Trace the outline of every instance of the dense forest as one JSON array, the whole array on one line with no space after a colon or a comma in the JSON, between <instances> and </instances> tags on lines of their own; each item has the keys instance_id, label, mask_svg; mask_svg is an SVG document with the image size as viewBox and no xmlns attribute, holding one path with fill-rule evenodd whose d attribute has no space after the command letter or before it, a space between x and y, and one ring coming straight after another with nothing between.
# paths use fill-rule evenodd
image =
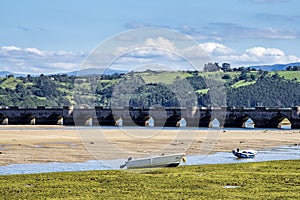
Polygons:
<instances>
[{"instance_id":1,"label":"dense forest","mask_svg":"<svg viewBox=\"0 0 300 200\"><path fill-rule=\"evenodd\" d=\"M300 71L294 70L289 70L274 72L270 72L259 70L241 68L239 70L223 72L201 72L197 71L163 72L159 72L148 70L144 72L132 72L125 74L102 75L84 76L80 77L64 75L53 75L49 76L43 75L37 76L15 77L12 75L0 78L0 106L20 106L24 107L47 106L56 106L60 107L69 105L82 106L142 106L146 107L155 106L218 106L253 107L258 106L283 107L300 106Z\"/></svg>"}]
</instances>

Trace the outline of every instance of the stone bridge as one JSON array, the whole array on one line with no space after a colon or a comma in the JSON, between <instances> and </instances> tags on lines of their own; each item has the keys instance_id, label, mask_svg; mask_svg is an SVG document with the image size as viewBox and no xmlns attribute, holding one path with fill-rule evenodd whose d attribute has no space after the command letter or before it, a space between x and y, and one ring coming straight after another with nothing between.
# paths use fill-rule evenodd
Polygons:
<instances>
[{"instance_id":1,"label":"stone bridge","mask_svg":"<svg viewBox=\"0 0 300 200\"><path fill-rule=\"evenodd\" d=\"M133 125L145 126L146 122L151 118L154 122L155 126L177 126L179 121L184 119L187 127L208 127L212 121L217 119L220 123L220 127L241 127L246 120L250 118L254 121L255 127L268 128L275 128L282 120L286 118L291 122L292 128L300 128L300 107L284 108L269 108L265 107L245 108L223 107L219 108L207 107L153 107L148 108L136 107L119 107L111 108L95 107L91 108L81 107L66 106L61 108L41 107L30 108L20 107L0 107L0 124L10 124L14 125L21 124L44 125L54 125L58 124L63 125L75 125L82 126L86 125L103 126L110 126L115 125L118 120L121 119L124 126L135 126Z\"/></svg>"}]
</instances>

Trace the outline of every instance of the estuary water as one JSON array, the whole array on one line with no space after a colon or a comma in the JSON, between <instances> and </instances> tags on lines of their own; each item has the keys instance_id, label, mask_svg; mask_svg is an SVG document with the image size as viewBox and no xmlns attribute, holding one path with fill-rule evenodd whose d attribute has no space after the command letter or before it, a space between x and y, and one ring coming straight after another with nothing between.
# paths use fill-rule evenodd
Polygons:
<instances>
[{"instance_id":1,"label":"estuary water","mask_svg":"<svg viewBox=\"0 0 300 200\"><path fill-rule=\"evenodd\" d=\"M124 163L126 159L120 159L116 160L111 160L107 161L93 160L77 163L67 163L55 162L47 163L25 164L11 164L13 165L0 166L0 175L17 174L32 174L36 173L57 172L85 171L92 170L118 170L121 168L119 166ZM290 146L283 146L265 150L258 151L257 155L251 159L239 159L233 156L231 152L221 152L213 154L205 155L198 155L186 156L186 162L180 164L181 166L188 165L218 164L236 163L253 162L259 162L275 160L292 160L299 159L300 163L300 145L292 145Z\"/></svg>"}]
</instances>

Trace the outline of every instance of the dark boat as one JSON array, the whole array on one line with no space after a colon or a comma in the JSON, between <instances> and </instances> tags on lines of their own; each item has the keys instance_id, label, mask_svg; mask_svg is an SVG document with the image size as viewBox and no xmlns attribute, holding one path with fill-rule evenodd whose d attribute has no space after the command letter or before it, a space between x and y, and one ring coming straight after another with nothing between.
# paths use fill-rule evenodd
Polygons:
<instances>
[{"instance_id":1,"label":"dark boat","mask_svg":"<svg viewBox=\"0 0 300 200\"><path fill-rule=\"evenodd\" d=\"M238 150L232 150L232 154L238 158L251 158L255 157L255 156L257 153L257 151L248 149L246 150L242 150L236 149Z\"/></svg>"}]
</instances>

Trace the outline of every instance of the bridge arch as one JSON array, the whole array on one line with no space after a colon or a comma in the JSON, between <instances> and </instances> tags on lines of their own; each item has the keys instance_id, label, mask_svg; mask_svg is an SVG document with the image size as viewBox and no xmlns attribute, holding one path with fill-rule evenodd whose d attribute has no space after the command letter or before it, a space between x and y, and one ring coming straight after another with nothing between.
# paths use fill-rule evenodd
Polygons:
<instances>
[{"instance_id":1,"label":"bridge arch","mask_svg":"<svg viewBox=\"0 0 300 200\"><path fill-rule=\"evenodd\" d=\"M116 124L116 120L117 120L120 118L116 115L114 115L110 113L111 114L109 114L102 118L98 118L98 121L100 126L114 126Z\"/></svg>"},{"instance_id":2,"label":"bridge arch","mask_svg":"<svg viewBox=\"0 0 300 200\"><path fill-rule=\"evenodd\" d=\"M63 125L63 116L60 115L56 113L55 113L51 114L51 115L47 117L46 122L47 120L47 124L52 125Z\"/></svg>"},{"instance_id":3,"label":"bridge arch","mask_svg":"<svg viewBox=\"0 0 300 200\"><path fill-rule=\"evenodd\" d=\"M123 118L118 116L115 118L115 124L113 125L118 126L123 126Z\"/></svg>"},{"instance_id":4,"label":"bridge arch","mask_svg":"<svg viewBox=\"0 0 300 200\"><path fill-rule=\"evenodd\" d=\"M187 126L187 122L185 118L181 117L181 119L176 123L176 127L186 127Z\"/></svg>"},{"instance_id":5,"label":"bridge arch","mask_svg":"<svg viewBox=\"0 0 300 200\"><path fill-rule=\"evenodd\" d=\"M283 129L291 129L292 128L292 124L290 120L288 118L284 118L278 125L278 128Z\"/></svg>"},{"instance_id":6,"label":"bridge arch","mask_svg":"<svg viewBox=\"0 0 300 200\"><path fill-rule=\"evenodd\" d=\"M1 113L0 114L0 125L8 125L9 119L5 114Z\"/></svg>"},{"instance_id":7,"label":"bridge arch","mask_svg":"<svg viewBox=\"0 0 300 200\"><path fill-rule=\"evenodd\" d=\"M207 115L205 116L201 118L200 118L198 127L208 127L210 122L212 118L212 116L211 115Z\"/></svg>"},{"instance_id":8,"label":"bridge arch","mask_svg":"<svg viewBox=\"0 0 300 200\"><path fill-rule=\"evenodd\" d=\"M176 115L172 115L166 119L164 126L167 127L175 127L177 126L177 122L181 120L182 117L180 115L174 114Z\"/></svg>"},{"instance_id":9,"label":"bridge arch","mask_svg":"<svg viewBox=\"0 0 300 200\"><path fill-rule=\"evenodd\" d=\"M36 117L34 115L30 114L21 114L21 116L17 117L10 121L10 124L19 125L19 124L22 125L35 125L36 123Z\"/></svg>"},{"instance_id":10,"label":"bridge arch","mask_svg":"<svg viewBox=\"0 0 300 200\"><path fill-rule=\"evenodd\" d=\"M278 115L270 119L269 124L270 127L273 128L279 128L280 124L283 120L288 120L291 124L291 121L287 116L283 115ZM292 127L292 124L291 125Z\"/></svg>"},{"instance_id":11,"label":"bridge arch","mask_svg":"<svg viewBox=\"0 0 300 200\"><path fill-rule=\"evenodd\" d=\"M36 121L37 121L35 116L31 115L33 116L30 116L29 121L30 119L29 124L32 125L36 125Z\"/></svg>"},{"instance_id":12,"label":"bridge arch","mask_svg":"<svg viewBox=\"0 0 300 200\"><path fill-rule=\"evenodd\" d=\"M212 115L209 115L205 116L201 118L200 117L199 124L198 126L201 127L216 128L217 124L218 124L218 129L220 126L224 126L220 123L222 122L218 117L210 116Z\"/></svg>"},{"instance_id":13,"label":"bridge arch","mask_svg":"<svg viewBox=\"0 0 300 200\"><path fill-rule=\"evenodd\" d=\"M139 126L154 126L155 119L153 119L155 118L146 113L142 114L140 114L137 118L133 119L134 123Z\"/></svg>"},{"instance_id":14,"label":"bridge arch","mask_svg":"<svg viewBox=\"0 0 300 200\"><path fill-rule=\"evenodd\" d=\"M151 116L149 116L147 120L146 118L145 125L145 126L150 127L154 127L155 123L155 119Z\"/></svg>"},{"instance_id":15,"label":"bridge arch","mask_svg":"<svg viewBox=\"0 0 300 200\"><path fill-rule=\"evenodd\" d=\"M255 128L255 123L253 119L249 117L242 125L243 128Z\"/></svg>"},{"instance_id":16,"label":"bridge arch","mask_svg":"<svg viewBox=\"0 0 300 200\"><path fill-rule=\"evenodd\" d=\"M239 128L243 127L244 128L254 128L255 126L255 122L256 120L251 117L252 116L246 114L236 118L236 123Z\"/></svg>"},{"instance_id":17,"label":"bridge arch","mask_svg":"<svg viewBox=\"0 0 300 200\"><path fill-rule=\"evenodd\" d=\"M212 118L208 126L210 128L220 128L221 124L219 119L217 117L213 117L215 118Z\"/></svg>"},{"instance_id":18,"label":"bridge arch","mask_svg":"<svg viewBox=\"0 0 300 200\"><path fill-rule=\"evenodd\" d=\"M77 116L75 116L77 117L73 116L75 124L75 125L80 126L85 126L89 125L87 126L91 125L90 122L92 120L92 116L91 116L88 114L82 114Z\"/></svg>"}]
</instances>

